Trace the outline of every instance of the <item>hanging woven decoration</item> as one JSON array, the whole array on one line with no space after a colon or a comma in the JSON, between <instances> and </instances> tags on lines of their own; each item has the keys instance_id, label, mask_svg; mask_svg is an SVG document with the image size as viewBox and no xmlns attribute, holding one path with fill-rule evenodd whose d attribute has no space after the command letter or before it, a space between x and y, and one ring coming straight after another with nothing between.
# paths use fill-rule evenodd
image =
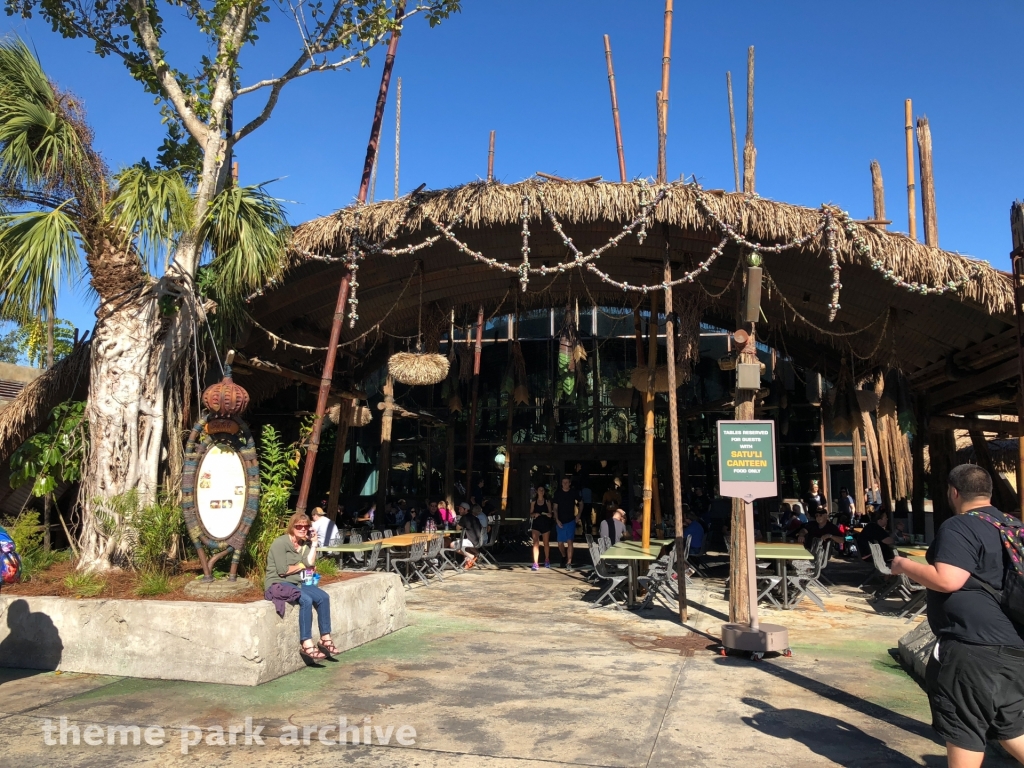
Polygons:
<instances>
[{"instance_id":1,"label":"hanging woven decoration","mask_svg":"<svg viewBox=\"0 0 1024 768\"><path fill-rule=\"evenodd\" d=\"M231 365L225 367L223 380L206 388L202 395L202 402L210 413L209 419L206 423L204 428L207 434L215 434L221 432L232 434L238 434L240 427L236 420L247 408L249 404L249 395L243 387L233 382Z\"/></svg>"},{"instance_id":2,"label":"hanging woven decoration","mask_svg":"<svg viewBox=\"0 0 1024 768\"><path fill-rule=\"evenodd\" d=\"M354 408L354 411L352 417L352 425L356 427L364 427L368 425L372 422L372 411L366 404L360 404Z\"/></svg>"},{"instance_id":3,"label":"hanging woven decoration","mask_svg":"<svg viewBox=\"0 0 1024 768\"><path fill-rule=\"evenodd\" d=\"M449 362L447 358L437 353L428 353L423 350L422 333L423 273L422 261L419 267L420 286L418 327L416 351L393 354L388 361L388 370L393 378L403 384L414 386L431 386L445 380L449 369Z\"/></svg>"}]
</instances>

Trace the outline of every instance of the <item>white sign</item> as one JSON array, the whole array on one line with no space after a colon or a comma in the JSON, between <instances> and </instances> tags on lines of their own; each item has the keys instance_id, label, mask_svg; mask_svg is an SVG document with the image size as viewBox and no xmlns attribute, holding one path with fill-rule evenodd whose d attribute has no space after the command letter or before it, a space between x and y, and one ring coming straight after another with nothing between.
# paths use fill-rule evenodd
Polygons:
<instances>
[{"instance_id":1,"label":"white sign","mask_svg":"<svg viewBox=\"0 0 1024 768\"><path fill-rule=\"evenodd\" d=\"M212 538L218 540L226 539L234 532L243 516L246 499L246 475L241 459L235 451L221 444L215 444L208 450L201 463L197 475L196 505L200 521Z\"/></svg>"}]
</instances>

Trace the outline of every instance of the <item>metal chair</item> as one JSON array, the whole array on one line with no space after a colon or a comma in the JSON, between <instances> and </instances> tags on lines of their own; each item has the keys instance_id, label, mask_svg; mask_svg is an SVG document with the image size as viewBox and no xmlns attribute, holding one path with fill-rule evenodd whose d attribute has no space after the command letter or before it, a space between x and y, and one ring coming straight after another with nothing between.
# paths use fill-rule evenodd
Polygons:
<instances>
[{"instance_id":1,"label":"metal chair","mask_svg":"<svg viewBox=\"0 0 1024 768\"><path fill-rule=\"evenodd\" d=\"M382 545L378 543L374 547L369 553L365 559L365 563L360 567L353 569L354 570L364 572L373 571L377 569Z\"/></svg>"},{"instance_id":2,"label":"metal chair","mask_svg":"<svg viewBox=\"0 0 1024 768\"><path fill-rule=\"evenodd\" d=\"M808 572L787 576L787 582L794 590L791 604L795 606L805 595L809 598L823 611L828 612L822 600L811 588L813 584L820 584L819 579L825 558L823 547L815 557L813 569Z\"/></svg>"},{"instance_id":3,"label":"metal chair","mask_svg":"<svg viewBox=\"0 0 1024 768\"><path fill-rule=\"evenodd\" d=\"M476 548L478 552L478 557L480 561L496 568L498 567L497 561L493 558L491 550L496 545L500 531L499 525L493 521L493 516L488 518L490 524L488 531L484 531L485 540L483 544Z\"/></svg>"},{"instance_id":4,"label":"metal chair","mask_svg":"<svg viewBox=\"0 0 1024 768\"><path fill-rule=\"evenodd\" d=\"M385 529L383 532L383 538L388 539L386 538L390 538L394 535L392 530L390 529Z\"/></svg>"},{"instance_id":5,"label":"metal chair","mask_svg":"<svg viewBox=\"0 0 1024 768\"><path fill-rule=\"evenodd\" d=\"M465 556L467 554L462 546L463 537L457 533L453 548L445 548L443 545L443 538L441 538L442 546L440 553L441 563L441 568L451 568L455 573L464 572Z\"/></svg>"},{"instance_id":6,"label":"metal chair","mask_svg":"<svg viewBox=\"0 0 1024 768\"><path fill-rule=\"evenodd\" d=\"M383 538L383 532L379 530L372 530L369 535L370 540L379 540Z\"/></svg>"},{"instance_id":7,"label":"metal chair","mask_svg":"<svg viewBox=\"0 0 1024 768\"><path fill-rule=\"evenodd\" d=\"M875 542L869 542L869 546L875 571L883 577L883 584L869 599L870 603L886 599L894 593L906 602L912 598L908 586L910 582L906 579L894 578L890 569L885 563L883 554L880 545Z\"/></svg>"},{"instance_id":8,"label":"metal chair","mask_svg":"<svg viewBox=\"0 0 1024 768\"><path fill-rule=\"evenodd\" d=\"M627 580L627 575L609 571L601 560L601 553L598 547L595 545L590 547L590 552L595 572L602 580L610 582L608 586L591 607L596 608L602 606L606 599L610 599L617 610L622 610L621 601L615 597L614 590Z\"/></svg>"},{"instance_id":9,"label":"metal chair","mask_svg":"<svg viewBox=\"0 0 1024 768\"><path fill-rule=\"evenodd\" d=\"M424 569L428 571L437 577L439 581L443 581L443 577L442 573L444 568L443 559L441 555L444 545L443 536L433 536L428 542L424 559Z\"/></svg>"},{"instance_id":10,"label":"metal chair","mask_svg":"<svg viewBox=\"0 0 1024 768\"><path fill-rule=\"evenodd\" d=\"M410 547L408 555L404 557L391 557L391 569L399 575L406 587L411 587L411 581L415 573L424 584L429 583L421 565L424 559L427 543L427 539L416 539ZM401 566L406 565L404 574Z\"/></svg>"},{"instance_id":11,"label":"metal chair","mask_svg":"<svg viewBox=\"0 0 1024 768\"><path fill-rule=\"evenodd\" d=\"M647 593L641 605L642 610L653 608L653 603L656 598L665 607L671 611L675 610L678 604L678 574L676 568L674 553L668 552L649 565L648 574L638 577L638 582L646 587Z\"/></svg>"},{"instance_id":12,"label":"metal chair","mask_svg":"<svg viewBox=\"0 0 1024 768\"><path fill-rule=\"evenodd\" d=\"M363 539L362 535L353 531L350 535L349 543L354 544L358 544L362 543ZM351 553L353 561L360 563L364 562L364 552L354 552Z\"/></svg>"}]
</instances>

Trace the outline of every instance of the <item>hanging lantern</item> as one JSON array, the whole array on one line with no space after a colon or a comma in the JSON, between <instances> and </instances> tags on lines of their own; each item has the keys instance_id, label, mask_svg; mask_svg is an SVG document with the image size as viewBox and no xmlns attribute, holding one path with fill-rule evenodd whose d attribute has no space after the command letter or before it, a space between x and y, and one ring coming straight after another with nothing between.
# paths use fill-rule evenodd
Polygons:
<instances>
[{"instance_id":1,"label":"hanging lantern","mask_svg":"<svg viewBox=\"0 0 1024 768\"><path fill-rule=\"evenodd\" d=\"M395 380L407 385L418 386L427 386L439 383L447 377L449 370L449 360L444 356L436 353L404 352L392 355L388 362L388 370Z\"/></svg>"},{"instance_id":2,"label":"hanging lantern","mask_svg":"<svg viewBox=\"0 0 1024 768\"><path fill-rule=\"evenodd\" d=\"M234 383L232 377L231 367L227 365L224 377L221 381L206 388L202 395L202 402L210 413L210 418L205 427L207 433L211 434L224 432L234 434L239 433L239 425L236 420L247 408L249 404L249 395L243 387Z\"/></svg>"}]
</instances>

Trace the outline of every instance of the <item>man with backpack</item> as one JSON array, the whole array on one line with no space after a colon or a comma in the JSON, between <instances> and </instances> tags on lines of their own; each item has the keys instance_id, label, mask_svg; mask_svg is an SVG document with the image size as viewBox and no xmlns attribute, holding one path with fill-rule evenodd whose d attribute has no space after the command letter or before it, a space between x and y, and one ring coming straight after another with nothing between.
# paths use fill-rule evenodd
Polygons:
<instances>
[{"instance_id":1,"label":"man with backpack","mask_svg":"<svg viewBox=\"0 0 1024 768\"><path fill-rule=\"evenodd\" d=\"M897 555L890 566L893 574L903 574L927 588L927 618L938 642L926 668L926 686L936 732L945 740L949 768L976 768L982 765L987 741L997 739L1010 754L1024 765L1024 633L1018 592L1024 581L1016 566L1024 540L1019 522L991 506L992 479L984 469L973 465L960 465L951 470L948 480L948 501L956 514L942 524L926 556L927 565Z\"/></svg>"}]
</instances>

